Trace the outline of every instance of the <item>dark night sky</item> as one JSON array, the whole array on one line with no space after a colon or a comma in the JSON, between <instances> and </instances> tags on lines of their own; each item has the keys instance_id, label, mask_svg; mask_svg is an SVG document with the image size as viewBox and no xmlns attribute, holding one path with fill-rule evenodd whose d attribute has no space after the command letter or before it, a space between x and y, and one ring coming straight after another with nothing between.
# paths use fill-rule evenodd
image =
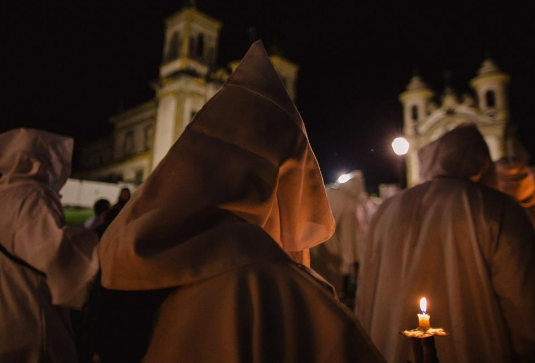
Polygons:
<instances>
[{"instance_id":1,"label":"dark night sky","mask_svg":"<svg viewBox=\"0 0 535 363\"><path fill-rule=\"evenodd\" d=\"M468 90L468 82L476 73L487 49L501 68L512 76L511 99L512 117L531 153L535 156L535 143L528 144L535 130L531 107L534 95L535 71L533 5L523 8L514 7L513 2L502 2L500 6L485 1L477 5L471 2L425 3L370 1L273 1L198 0L199 9L224 22L220 41L219 64L243 57L248 45L247 28L254 26L267 48L276 41L287 57L300 65L297 102L326 181L333 181L339 172L360 168L370 184L397 181L396 160L390 150L391 139L401 132L402 116L398 95L403 91L416 64L425 81L439 94L444 88L442 74L447 70L453 71L452 84L459 94ZM48 2L14 5L3 9L1 17L2 60L1 81L4 91L0 132L22 126L41 128L73 136L79 145L112 131L107 119L119 110L150 99L154 95L148 83L157 78L163 45L164 19L182 7L182 1L131 1L101 4L94 2L61 4Z\"/></svg>"}]
</instances>

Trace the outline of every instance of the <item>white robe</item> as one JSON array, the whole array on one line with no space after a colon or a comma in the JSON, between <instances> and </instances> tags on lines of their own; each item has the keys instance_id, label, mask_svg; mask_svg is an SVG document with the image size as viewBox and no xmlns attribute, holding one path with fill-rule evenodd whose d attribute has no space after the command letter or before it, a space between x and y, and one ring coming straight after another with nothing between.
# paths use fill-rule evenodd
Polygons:
<instances>
[{"instance_id":1,"label":"white robe","mask_svg":"<svg viewBox=\"0 0 535 363\"><path fill-rule=\"evenodd\" d=\"M119 290L151 290L174 288L161 306L144 362L360 362L384 362L350 312L339 304L318 279L312 277L310 271L290 259L329 238L334 230L334 222L328 204L320 171L308 141L302 120L272 66L261 42L255 42L225 86L199 112L188 128L106 231L99 246L103 287Z\"/></svg>"},{"instance_id":2,"label":"white robe","mask_svg":"<svg viewBox=\"0 0 535 363\"><path fill-rule=\"evenodd\" d=\"M423 149L420 156L422 168L432 180L401 193L385 201L376 213L363 253L357 297L357 315L380 351L389 362L400 362L411 357L409 340L398 332L418 326L419 299L426 296L432 326L444 328L451 335L435 338L440 363L467 362L512 362L515 355L531 362L535 360L535 241L535 235L523 210L505 194L469 180L469 176L484 175L479 172L492 163L485 142L474 126L461 126Z\"/></svg>"},{"instance_id":3,"label":"white robe","mask_svg":"<svg viewBox=\"0 0 535 363\"><path fill-rule=\"evenodd\" d=\"M88 285L99 269L95 248L97 241L95 232L82 228L70 228L65 226L63 213L58 191L70 172L70 160L72 148L72 140L61 136L36 130L18 129L0 135L0 205L2 210L0 220L0 362L73 362L77 361L73 333L70 325L69 308L80 308L86 299Z\"/></svg>"}]
</instances>

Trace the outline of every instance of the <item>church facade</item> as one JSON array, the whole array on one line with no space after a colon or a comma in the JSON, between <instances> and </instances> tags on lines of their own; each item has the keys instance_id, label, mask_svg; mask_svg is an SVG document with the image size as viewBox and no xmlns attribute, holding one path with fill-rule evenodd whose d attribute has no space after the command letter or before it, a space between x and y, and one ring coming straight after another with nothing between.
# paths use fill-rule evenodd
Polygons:
<instances>
[{"instance_id":1,"label":"church facade","mask_svg":"<svg viewBox=\"0 0 535 363\"><path fill-rule=\"evenodd\" d=\"M205 103L218 92L233 70L238 66L239 61L232 62L226 67L218 67L216 63L221 22L199 11L193 4L184 8L166 19L163 57L154 99L113 116L110 120L113 126L113 134L82 149L80 153L80 170L77 174L77 178L112 182L125 181L140 184L158 164ZM291 98L295 100L298 66L280 55L273 53L270 57Z\"/></svg>"},{"instance_id":2,"label":"church facade","mask_svg":"<svg viewBox=\"0 0 535 363\"><path fill-rule=\"evenodd\" d=\"M470 81L470 86L474 91L475 97L469 94L458 97L451 87L447 86L440 98L440 105L435 100L435 94L422 80L419 76L412 77L405 91L398 97L403 106L404 136L409 142L410 146L409 151L406 156L407 176L407 183L409 187L420 183L418 153L421 148L462 123L472 123L476 125L486 140L492 159L497 160L504 156L505 133L510 117L507 88L510 81L510 76L500 71L498 67L492 59L486 59L477 72L477 76Z\"/></svg>"}]
</instances>

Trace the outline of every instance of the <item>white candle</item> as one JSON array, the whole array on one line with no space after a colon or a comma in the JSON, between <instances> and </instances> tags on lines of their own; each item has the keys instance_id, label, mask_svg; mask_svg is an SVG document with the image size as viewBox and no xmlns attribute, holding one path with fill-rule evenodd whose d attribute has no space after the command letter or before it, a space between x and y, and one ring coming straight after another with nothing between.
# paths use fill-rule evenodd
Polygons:
<instances>
[{"instance_id":1,"label":"white candle","mask_svg":"<svg viewBox=\"0 0 535 363\"><path fill-rule=\"evenodd\" d=\"M422 312L422 314L417 314L419 321L419 328L425 331L426 331L431 328L430 327L430 315L426 314L427 306L427 302L425 297L423 297L420 301L420 308Z\"/></svg>"}]
</instances>

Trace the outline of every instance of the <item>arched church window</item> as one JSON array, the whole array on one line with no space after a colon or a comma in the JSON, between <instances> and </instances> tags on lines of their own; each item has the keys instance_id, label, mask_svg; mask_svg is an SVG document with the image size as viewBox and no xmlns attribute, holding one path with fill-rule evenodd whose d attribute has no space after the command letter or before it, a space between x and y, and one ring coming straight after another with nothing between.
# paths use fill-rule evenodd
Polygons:
<instances>
[{"instance_id":1,"label":"arched church window","mask_svg":"<svg viewBox=\"0 0 535 363\"><path fill-rule=\"evenodd\" d=\"M191 58L195 57L196 53L196 42L194 37L192 36L190 36L189 43L189 57Z\"/></svg>"},{"instance_id":2,"label":"arched church window","mask_svg":"<svg viewBox=\"0 0 535 363\"><path fill-rule=\"evenodd\" d=\"M170 61L175 59L178 58L180 49L180 39L179 34L178 32L174 32L171 37L168 44L168 48L167 52L166 61Z\"/></svg>"},{"instance_id":3,"label":"arched church window","mask_svg":"<svg viewBox=\"0 0 535 363\"><path fill-rule=\"evenodd\" d=\"M203 58L204 50L204 38L203 34L200 34L197 39L197 45L196 54L199 59L201 59Z\"/></svg>"},{"instance_id":4,"label":"arched church window","mask_svg":"<svg viewBox=\"0 0 535 363\"><path fill-rule=\"evenodd\" d=\"M496 101L495 92L492 90L490 90L485 93L485 98L487 107L495 107L496 105Z\"/></svg>"},{"instance_id":5,"label":"arched church window","mask_svg":"<svg viewBox=\"0 0 535 363\"><path fill-rule=\"evenodd\" d=\"M411 108L411 116L412 120L417 121L419 117L418 112L418 107L415 105L414 104Z\"/></svg>"}]
</instances>

